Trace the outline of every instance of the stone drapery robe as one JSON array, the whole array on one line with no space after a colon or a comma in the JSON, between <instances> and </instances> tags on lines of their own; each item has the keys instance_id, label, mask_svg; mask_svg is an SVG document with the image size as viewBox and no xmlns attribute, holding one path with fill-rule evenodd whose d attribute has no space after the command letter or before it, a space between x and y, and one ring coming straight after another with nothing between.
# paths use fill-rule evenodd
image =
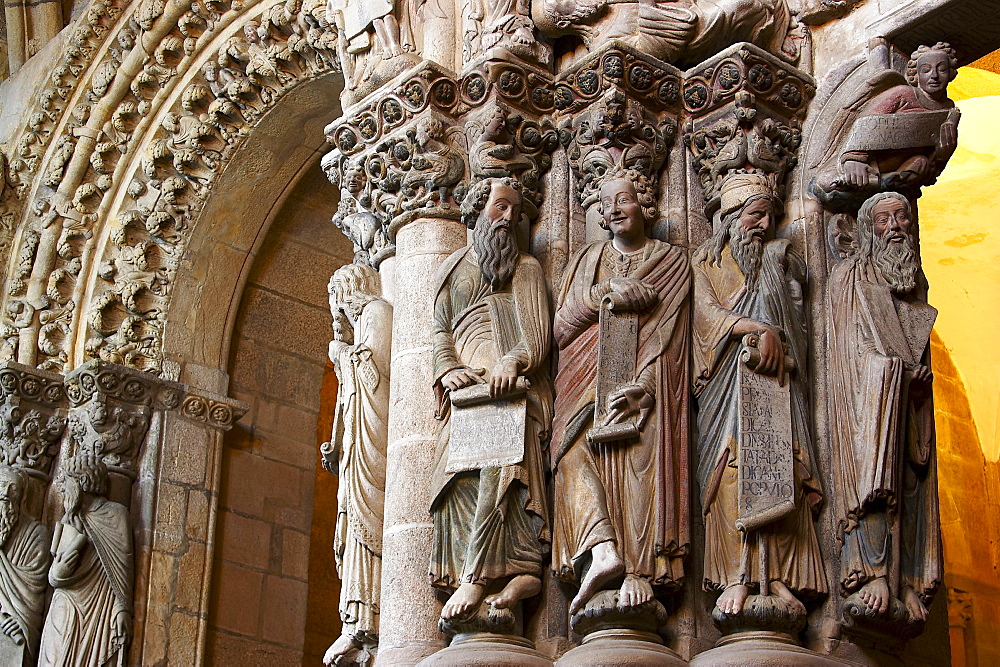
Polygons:
<instances>
[{"instance_id":1,"label":"stone drapery robe","mask_svg":"<svg viewBox=\"0 0 1000 667\"><path fill-rule=\"evenodd\" d=\"M837 503L838 536L843 541L841 581L845 594L880 576L890 576L893 528L886 512L890 507L900 514L901 561L899 570L902 586L911 586L926 602L942 580L942 553L938 501L933 400L929 388L914 387L908 379L903 358L878 350L879 331L894 328L907 332L911 306L895 298L871 261L853 258L841 261L830 275L831 394L830 421L838 426L831 430ZM928 337L916 343L919 362L929 366ZM874 305L882 315L873 321L866 313L861 299L882 301ZM928 308L922 299L916 298L915 307ZM921 274L917 291L926 292Z\"/></svg>"},{"instance_id":2,"label":"stone drapery robe","mask_svg":"<svg viewBox=\"0 0 1000 667\"><path fill-rule=\"evenodd\" d=\"M16 523L0 550L0 611L14 618L25 638L28 651L31 655L37 655L39 638L41 633L46 590L48 582L47 577L50 560L48 530L40 523L22 515L21 519Z\"/></svg>"},{"instance_id":3,"label":"stone drapery robe","mask_svg":"<svg viewBox=\"0 0 1000 667\"><path fill-rule=\"evenodd\" d=\"M80 516L87 540L73 572L64 578L58 576L53 570L49 570L49 582L54 590L43 630L38 665L42 667L101 667L118 656L112 643L116 616L123 611L132 612L134 568L132 538L127 509L120 504L96 496L89 510L81 511Z\"/></svg>"},{"instance_id":4,"label":"stone drapery robe","mask_svg":"<svg viewBox=\"0 0 1000 667\"><path fill-rule=\"evenodd\" d=\"M683 577L683 559L690 543L689 466L689 387L690 266L685 251L651 238L631 263L606 240L586 246L569 265L553 329L560 351L551 463L556 472L553 569L562 579L576 579L581 558L599 542L614 541L626 567L626 573L648 579L653 586L676 588ZM639 314L636 380L656 402L638 440L589 445L585 434L593 424L596 395L600 300L591 288L613 276L629 275L654 289L660 300L647 312Z\"/></svg>"},{"instance_id":5,"label":"stone drapery robe","mask_svg":"<svg viewBox=\"0 0 1000 667\"><path fill-rule=\"evenodd\" d=\"M382 298L374 298L363 306L356 323L354 344L341 347L334 362L339 386L333 436L339 446L338 475L338 510L334 549L341 582L340 611L345 633L360 641L377 639L381 584L382 535L384 510L386 455L388 431L389 381L387 372L390 367L391 347L392 307Z\"/></svg>"},{"instance_id":6,"label":"stone drapery robe","mask_svg":"<svg viewBox=\"0 0 1000 667\"><path fill-rule=\"evenodd\" d=\"M435 520L430 570L432 585L450 590L465 582L491 582L522 574L542 574L543 542L549 542L549 526L545 487L545 464L542 447L551 426L552 396L549 362L551 316L543 270L536 259L522 252L510 284L495 292L483 278L473 249L468 247L451 254L438 272L433 329L434 385L439 397L439 416L443 422L439 436L433 480L431 512ZM527 395L527 422L522 463L454 474L445 472L449 450L451 407L440 380L450 371L464 366L489 372L502 357L514 358L531 385Z\"/></svg>"},{"instance_id":7,"label":"stone drapery robe","mask_svg":"<svg viewBox=\"0 0 1000 667\"><path fill-rule=\"evenodd\" d=\"M742 562L743 537L734 525L738 517L738 458L739 390L737 372L742 341L731 333L739 320L748 318L775 326L784 332L798 372L790 377L790 405L795 486L795 511L755 532L766 535L769 581L780 581L804 598L827 592L827 587L820 549L814 528L812 511L821 501L822 493L808 422L807 380L804 371L808 367L806 330L801 288L805 273L804 261L791 251L787 240L773 240L764 245L756 289L748 291L744 276L726 244L720 266L710 261L711 240L697 251L694 258L695 306L694 311L694 351L698 413L697 476L705 521L705 589L717 591L736 584L756 582L759 577L759 549L749 548L749 562Z\"/></svg>"}]
</instances>

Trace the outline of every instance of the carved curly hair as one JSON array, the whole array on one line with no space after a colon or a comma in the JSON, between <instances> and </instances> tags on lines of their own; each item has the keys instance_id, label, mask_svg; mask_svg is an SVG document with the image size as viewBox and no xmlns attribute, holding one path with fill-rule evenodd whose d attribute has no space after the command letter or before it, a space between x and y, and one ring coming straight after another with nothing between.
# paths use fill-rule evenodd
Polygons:
<instances>
[{"instance_id":1,"label":"carved curly hair","mask_svg":"<svg viewBox=\"0 0 1000 667\"><path fill-rule=\"evenodd\" d=\"M494 185L503 185L511 188L518 192L522 200L522 215L524 215L524 207L525 193L522 185L516 179L508 177L488 178L476 183L470 187L461 202L461 220L470 229L475 229L476 224L486 205Z\"/></svg>"},{"instance_id":2,"label":"carved curly hair","mask_svg":"<svg viewBox=\"0 0 1000 667\"><path fill-rule=\"evenodd\" d=\"M63 469L64 474L76 480L79 484L82 491L102 496L107 495L108 479L107 465L97 456L89 453L81 453L66 460Z\"/></svg>"},{"instance_id":3,"label":"carved curly hair","mask_svg":"<svg viewBox=\"0 0 1000 667\"><path fill-rule=\"evenodd\" d=\"M655 187L651 179L638 170L620 165L616 165L607 171L603 177L598 192L607 183L618 180L625 180L632 183L644 218L647 226L655 222L658 212ZM601 227L607 229L606 224L602 217L599 223ZM599 211L603 214L602 205L599 201Z\"/></svg>"},{"instance_id":4,"label":"carved curly hair","mask_svg":"<svg viewBox=\"0 0 1000 667\"><path fill-rule=\"evenodd\" d=\"M958 73L959 62L956 51L946 42L937 42L934 46L921 45L912 53L906 69L906 80L912 86L917 86L917 64L919 59L926 54L936 51L944 52L948 57L950 72L949 82L955 79Z\"/></svg>"}]
</instances>

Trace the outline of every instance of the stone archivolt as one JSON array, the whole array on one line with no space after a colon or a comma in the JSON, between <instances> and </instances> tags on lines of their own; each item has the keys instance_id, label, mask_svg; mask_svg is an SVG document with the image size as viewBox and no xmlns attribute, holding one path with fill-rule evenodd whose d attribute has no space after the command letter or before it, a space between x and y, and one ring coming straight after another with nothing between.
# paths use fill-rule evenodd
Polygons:
<instances>
[{"instance_id":1,"label":"stone archivolt","mask_svg":"<svg viewBox=\"0 0 1000 667\"><path fill-rule=\"evenodd\" d=\"M289 1L252 4L221 2L141 3L126 9L97 3L78 20L62 64L56 68L10 159L10 182L0 215L23 215L16 277L5 296L3 332L7 357L61 372L88 358L98 358L153 372L160 371L162 334L172 277L216 176L222 172L253 126L296 85L338 69L322 3ZM69 335L82 319L88 332L82 346ZM99 279L91 286L79 279L95 270Z\"/></svg>"}]
</instances>

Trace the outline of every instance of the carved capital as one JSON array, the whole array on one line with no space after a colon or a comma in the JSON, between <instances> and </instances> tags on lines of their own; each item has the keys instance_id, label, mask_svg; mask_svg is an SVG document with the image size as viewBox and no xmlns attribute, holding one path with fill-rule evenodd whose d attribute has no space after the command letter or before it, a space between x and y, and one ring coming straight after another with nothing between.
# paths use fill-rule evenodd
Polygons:
<instances>
[{"instance_id":1,"label":"carved capital","mask_svg":"<svg viewBox=\"0 0 1000 667\"><path fill-rule=\"evenodd\" d=\"M62 410L68 404L61 376L34 368L11 362L5 362L0 365L0 449L0 463L48 476L66 423Z\"/></svg>"},{"instance_id":2,"label":"carved capital","mask_svg":"<svg viewBox=\"0 0 1000 667\"><path fill-rule=\"evenodd\" d=\"M750 44L739 44L723 52L689 71L685 79L683 98L686 112L691 118L684 140L691 153L704 194L706 214L710 217L719 209L719 189L724 179L735 171L765 174L778 198L783 198L787 176L797 163L798 149L801 142L800 124L815 93L815 84L812 77Z\"/></svg>"},{"instance_id":3,"label":"carved capital","mask_svg":"<svg viewBox=\"0 0 1000 667\"><path fill-rule=\"evenodd\" d=\"M574 172L577 196L585 211L598 201L601 178L610 169L616 166L638 170L654 184L676 134L677 122L668 112L654 113L619 88L612 88L586 108L563 121L560 130L561 139L566 147L570 165Z\"/></svg>"},{"instance_id":4,"label":"carved capital","mask_svg":"<svg viewBox=\"0 0 1000 667\"><path fill-rule=\"evenodd\" d=\"M170 381L121 365L94 359L66 375L66 394L70 404L69 425L71 440L71 455L86 453L101 457L110 469L134 479L137 469L138 458L154 411L165 412L176 410L182 417L227 430L248 408L246 404L179 383Z\"/></svg>"}]
</instances>

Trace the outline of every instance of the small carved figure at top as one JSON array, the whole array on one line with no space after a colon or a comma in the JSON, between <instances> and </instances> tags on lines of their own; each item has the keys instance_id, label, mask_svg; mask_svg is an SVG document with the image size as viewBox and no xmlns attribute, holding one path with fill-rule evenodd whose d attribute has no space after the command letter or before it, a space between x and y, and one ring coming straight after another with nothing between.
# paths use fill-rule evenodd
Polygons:
<instances>
[{"instance_id":1,"label":"small carved figure at top","mask_svg":"<svg viewBox=\"0 0 1000 667\"><path fill-rule=\"evenodd\" d=\"M497 105L493 108L483 131L470 148L470 169L475 176L484 177L493 177L514 176L531 166L531 161L518 153L514 134L509 126L508 114L501 106Z\"/></svg>"},{"instance_id":2,"label":"small carved figure at top","mask_svg":"<svg viewBox=\"0 0 1000 667\"><path fill-rule=\"evenodd\" d=\"M354 262L368 265L377 268L382 259L392 254L393 247L389 242L383 225L377 211L376 202L385 196L371 181L365 169L365 157L345 158L337 151L332 151L322 158L321 165L330 181L341 186L341 194L337 212L332 219L333 224L344 233L353 244L355 253Z\"/></svg>"},{"instance_id":3,"label":"small carved figure at top","mask_svg":"<svg viewBox=\"0 0 1000 667\"><path fill-rule=\"evenodd\" d=\"M807 333L803 294L806 271L805 261L793 251L788 240L774 238L776 199L768 177L753 173L730 174L721 187L721 210L714 234L694 255L694 325L695 391L698 403L697 478L705 521L705 590L720 592L712 618L726 634L761 626L795 635L804 627L806 611L803 601L827 593L823 561L813 521L823 499L809 423ZM753 587L759 587L759 597L747 603Z\"/></svg>"},{"instance_id":4,"label":"small carved figure at top","mask_svg":"<svg viewBox=\"0 0 1000 667\"><path fill-rule=\"evenodd\" d=\"M410 209L425 205L430 200L435 200L442 205L446 204L448 197L446 189L458 183L465 171L465 160L463 155L445 140L443 121L433 117L424 117L417 121L415 128L407 133L415 145L411 159L410 170L404 174L402 181L406 209Z\"/></svg>"},{"instance_id":5,"label":"small carved figure at top","mask_svg":"<svg viewBox=\"0 0 1000 667\"><path fill-rule=\"evenodd\" d=\"M830 421L838 426L831 430L836 506L837 536L842 545L840 581L845 609L845 624L854 632L907 639L921 632L932 596L942 580L942 552L938 505L934 411L929 342L937 311L926 302L926 286L915 241L915 227L909 201L901 194L889 192L872 196L859 208L854 253L834 267L829 278L830 312Z\"/></svg>"},{"instance_id":6,"label":"small carved figure at top","mask_svg":"<svg viewBox=\"0 0 1000 667\"><path fill-rule=\"evenodd\" d=\"M852 212L866 199L877 192L897 191L914 200L919 196L921 187L934 183L957 147L957 129L960 113L947 93L948 84L956 77L958 63L955 51L946 43L940 42L931 47L921 45L910 57L905 77L893 70L882 71L869 80L865 88L854 101L845 106L831 133L830 147L819 163L823 165L811 185L812 192L831 210Z\"/></svg>"},{"instance_id":7,"label":"small carved figure at top","mask_svg":"<svg viewBox=\"0 0 1000 667\"><path fill-rule=\"evenodd\" d=\"M784 0L683 0L679 2L658 0L538 0L532 4L533 17L540 31L549 36L578 35L591 52L613 39L625 41L644 53L669 63L696 64L738 42L750 42L794 63L799 57L799 35L791 13Z\"/></svg>"},{"instance_id":8,"label":"small carved figure at top","mask_svg":"<svg viewBox=\"0 0 1000 667\"><path fill-rule=\"evenodd\" d=\"M655 188L651 180L637 170L615 167L606 174L598 191L602 225L612 238L587 245L568 266L553 330L560 349L551 457L555 475L553 569L558 577L579 583L580 589L570 605L575 631L587 634L590 621L655 632L667 614L653 596L675 590L683 576L690 531L686 478L688 474L688 353L690 342L690 265L685 251L649 236L657 212Z\"/></svg>"},{"instance_id":9,"label":"small carved figure at top","mask_svg":"<svg viewBox=\"0 0 1000 667\"><path fill-rule=\"evenodd\" d=\"M463 219L474 229L473 243L451 255L440 268L436 280L433 330L434 389L438 397L438 417L441 421L430 509L434 525L430 570L432 585L450 594L441 614L440 628L449 634L479 630L513 635L520 626L520 601L540 592L545 545L549 540L548 506L545 494L545 465L542 446L549 434L552 407L552 387L549 375L550 315L545 278L539 261L519 249L514 228L522 222L522 187L512 178L487 179L471 187L462 204Z\"/></svg>"},{"instance_id":10,"label":"small carved figure at top","mask_svg":"<svg viewBox=\"0 0 1000 667\"><path fill-rule=\"evenodd\" d=\"M534 36L534 25L530 17L529 0L466 0L463 9L466 25L464 30L465 42L463 49L463 62L468 64L480 57L490 57L503 51L531 62L548 65L551 59L551 48Z\"/></svg>"},{"instance_id":11,"label":"small carved figure at top","mask_svg":"<svg viewBox=\"0 0 1000 667\"><path fill-rule=\"evenodd\" d=\"M358 100L419 60L413 53L416 48L410 25L409 1L403 0L329 0L327 7L327 20L338 29L338 44L337 49L345 79L344 104L348 105ZM396 4L404 5L397 19Z\"/></svg>"}]
</instances>

